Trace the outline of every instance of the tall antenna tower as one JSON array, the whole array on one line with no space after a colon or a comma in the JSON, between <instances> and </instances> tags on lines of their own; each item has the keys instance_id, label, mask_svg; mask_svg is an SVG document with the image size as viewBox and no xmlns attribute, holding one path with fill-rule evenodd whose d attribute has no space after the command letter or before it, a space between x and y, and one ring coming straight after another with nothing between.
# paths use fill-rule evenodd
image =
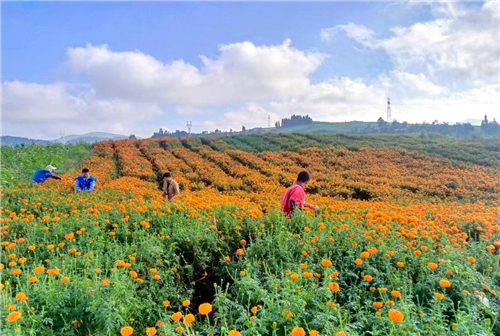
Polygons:
<instances>
[{"instance_id":1,"label":"tall antenna tower","mask_svg":"<svg viewBox=\"0 0 500 336\"><path fill-rule=\"evenodd\" d=\"M387 122L390 122L392 118L391 113L391 106L390 99L388 96L387 101Z\"/></svg>"},{"instance_id":2,"label":"tall antenna tower","mask_svg":"<svg viewBox=\"0 0 500 336\"><path fill-rule=\"evenodd\" d=\"M271 127L271 121L270 114L268 114L268 127Z\"/></svg>"},{"instance_id":3,"label":"tall antenna tower","mask_svg":"<svg viewBox=\"0 0 500 336\"><path fill-rule=\"evenodd\" d=\"M187 123L188 130L188 134L191 135L191 131L192 123L193 122L189 121Z\"/></svg>"}]
</instances>

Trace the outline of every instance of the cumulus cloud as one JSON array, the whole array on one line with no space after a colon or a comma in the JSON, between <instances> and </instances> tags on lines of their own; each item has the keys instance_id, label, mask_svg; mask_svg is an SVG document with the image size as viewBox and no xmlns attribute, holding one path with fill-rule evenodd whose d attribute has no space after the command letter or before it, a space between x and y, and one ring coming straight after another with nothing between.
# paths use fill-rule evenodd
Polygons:
<instances>
[{"instance_id":1,"label":"cumulus cloud","mask_svg":"<svg viewBox=\"0 0 500 336\"><path fill-rule=\"evenodd\" d=\"M68 48L68 62L74 70L83 72L89 77L97 96L107 98L122 98L159 103L171 103L197 105L204 105L269 99L297 94L309 86L310 81L308 76L318 68L326 56L320 53L303 51L293 48L289 39L282 44L271 46L256 46L250 41L219 46L220 55L215 60L201 55L203 65L201 69L180 60L165 64L151 56L138 51L130 52L114 52L107 46L95 46L89 45L83 48Z\"/></svg>"},{"instance_id":2,"label":"cumulus cloud","mask_svg":"<svg viewBox=\"0 0 500 336\"><path fill-rule=\"evenodd\" d=\"M427 97L433 97L447 93L447 88L434 83L423 73L414 74L396 70L394 70L387 74L383 74L379 76L380 83L386 92L401 98L406 97L416 98Z\"/></svg>"},{"instance_id":3,"label":"cumulus cloud","mask_svg":"<svg viewBox=\"0 0 500 336\"><path fill-rule=\"evenodd\" d=\"M426 72L437 80L445 82L449 85L453 84L465 86L473 84L479 80L487 84L498 81L500 52L499 43L499 4L491 1L478 8L467 7L461 4L453 3L440 4L433 7L435 14L439 16L434 20L426 22L420 22L408 27L395 27L391 29L391 36L381 39L376 38L374 32L363 26L352 23L345 25L340 25L322 30L321 35L324 40L331 40L341 31L364 46L373 49L384 50L391 58L396 66L396 70L410 72Z\"/></svg>"},{"instance_id":4,"label":"cumulus cloud","mask_svg":"<svg viewBox=\"0 0 500 336\"><path fill-rule=\"evenodd\" d=\"M179 122L175 120L192 120L195 130L240 130L243 124L248 128L267 125L267 118L270 114L272 123L291 114L308 114L316 120L333 121L356 120L375 120L386 113L386 96L391 97L394 118L411 122L427 120L459 121L468 118L497 117L500 109L498 75L499 71L498 4L488 2L478 7L459 4L432 5L434 19L409 26L392 28L388 37L378 38L378 33L356 23L348 23L324 29L320 32L322 40L334 46L338 34L345 34L369 50L384 50L392 61L394 68L375 77L357 78L332 76L328 79L318 82L311 81L311 77L325 61L327 54L294 48L289 39L278 45L255 45L249 41L219 46L219 54L212 58L201 56L201 66L197 67L182 60L165 62L140 51L113 51L107 45L69 48L67 52L67 63L72 70L89 80L81 86L60 82L46 84L12 81L3 83L3 134L22 135L45 138L56 138L63 129L67 134L101 131L148 136L162 124L171 129L183 128L185 121Z\"/></svg>"},{"instance_id":5,"label":"cumulus cloud","mask_svg":"<svg viewBox=\"0 0 500 336\"><path fill-rule=\"evenodd\" d=\"M157 105L118 99L100 99L96 97L94 91L90 88L79 90L77 94L73 93L76 88L69 84L61 83L44 85L17 81L3 83L2 102L2 134L27 135L40 138L55 138L63 131L80 134L93 131L104 131L127 134L144 131L142 122L160 114L161 110Z\"/></svg>"}]
</instances>

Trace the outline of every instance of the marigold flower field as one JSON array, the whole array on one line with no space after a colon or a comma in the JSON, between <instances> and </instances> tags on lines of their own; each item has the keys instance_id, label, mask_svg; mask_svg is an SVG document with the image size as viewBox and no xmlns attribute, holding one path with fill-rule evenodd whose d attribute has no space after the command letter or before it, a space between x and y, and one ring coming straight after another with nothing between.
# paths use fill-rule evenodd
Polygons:
<instances>
[{"instance_id":1,"label":"marigold flower field","mask_svg":"<svg viewBox=\"0 0 500 336\"><path fill-rule=\"evenodd\" d=\"M487 145L474 143L455 146L443 143L439 150L418 137L403 146L382 137L354 146L325 141L318 135L287 135L282 136L128 140L95 143L90 157L82 163L97 179L97 190L92 193L74 193L74 174L62 174L63 181L48 180L44 185L31 185L28 180L2 189L1 222L1 335L297 335L500 335L499 263L500 245L500 173L498 161L488 153ZM307 190L308 202L320 206L320 212L300 211L290 220L279 212L279 199L301 169L309 170L313 179ZM168 170L181 187L181 195L171 203L162 198L156 180Z\"/></svg>"}]
</instances>

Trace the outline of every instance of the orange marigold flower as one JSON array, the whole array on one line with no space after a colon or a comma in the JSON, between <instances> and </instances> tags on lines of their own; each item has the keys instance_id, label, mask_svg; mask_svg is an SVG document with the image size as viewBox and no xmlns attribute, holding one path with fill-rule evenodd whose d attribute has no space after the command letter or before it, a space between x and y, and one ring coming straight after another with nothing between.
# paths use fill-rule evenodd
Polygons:
<instances>
[{"instance_id":1,"label":"orange marigold flower","mask_svg":"<svg viewBox=\"0 0 500 336\"><path fill-rule=\"evenodd\" d=\"M293 274L289 277L293 280L297 280L299 277L299 275L295 274Z\"/></svg>"},{"instance_id":2,"label":"orange marigold flower","mask_svg":"<svg viewBox=\"0 0 500 336\"><path fill-rule=\"evenodd\" d=\"M338 332L334 335L337 336L347 336L347 334L345 332L341 331Z\"/></svg>"},{"instance_id":3,"label":"orange marigold flower","mask_svg":"<svg viewBox=\"0 0 500 336\"><path fill-rule=\"evenodd\" d=\"M441 279L440 282L439 281L441 287L447 288L451 287L451 282L445 279Z\"/></svg>"},{"instance_id":4,"label":"orange marigold flower","mask_svg":"<svg viewBox=\"0 0 500 336\"><path fill-rule=\"evenodd\" d=\"M175 313L171 316L171 318L172 320L177 322L178 320L179 322L182 317L184 315L180 312L177 312Z\"/></svg>"},{"instance_id":5,"label":"orange marigold flower","mask_svg":"<svg viewBox=\"0 0 500 336\"><path fill-rule=\"evenodd\" d=\"M445 298L445 295L441 293L435 293L435 298L439 300L441 300Z\"/></svg>"},{"instance_id":6,"label":"orange marigold flower","mask_svg":"<svg viewBox=\"0 0 500 336\"><path fill-rule=\"evenodd\" d=\"M476 261L476 259L472 257L468 257L468 259L467 260L472 263L475 263Z\"/></svg>"},{"instance_id":7,"label":"orange marigold flower","mask_svg":"<svg viewBox=\"0 0 500 336\"><path fill-rule=\"evenodd\" d=\"M228 334L228 336L241 336L241 333L235 330L231 330Z\"/></svg>"},{"instance_id":8,"label":"orange marigold flower","mask_svg":"<svg viewBox=\"0 0 500 336\"><path fill-rule=\"evenodd\" d=\"M243 249L237 249L236 251L236 255L239 256L243 256L245 252L244 251Z\"/></svg>"},{"instance_id":9,"label":"orange marigold flower","mask_svg":"<svg viewBox=\"0 0 500 336\"><path fill-rule=\"evenodd\" d=\"M372 306L377 309L381 309L383 307L383 303L381 302L373 302Z\"/></svg>"},{"instance_id":10,"label":"orange marigold flower","mask_svg":"<svg viewBox=\"0 0 500 336\"><path fill-rule=\"evenodd\" d=\"M191 301L190 303L190 300L185 300L182 302L182 306L186 307L190 305Z\"/></svg>"},{"instance_id":11,"label":"orange marigold flower","mask_svg":"<svg viewBox=\"0 0 500 336\"><path fill-rule=\"evenodd\" d=\"M7 316L7 320L10 322L14 322L20 319L22 315L21 312L17 312L15 311L11 313Z\"/></svg>"},{"instance_id":12,"label":"orange marigold flower","mask_svg":"<svg viewBox=\"0 0 500 336\"><path fill-rule=\"evenodd\" d=\"M45 271L45 267L43 266L39 266L35 268L34 268L33 272L36 274L39 274L44 272Z\"/></svg>"},{"instance_id":13,"label":"orange marigold flower","mask_svg":"<svg viewBox=\"0 0 500 336\"><path fill-rule=\"evenodd\" d=\"M199 306L198 310L201 315L208 315L212 310L212 305L209 303L204 303Z\"/></svg>"},{"instance_id":14,"label":"orange marigold flower","mask_svg":"<svg viewBox=\"0 0 500 336\"><path fill-rule=\"evenodd\" d=\"M401 268L404 267L404 263L402 262L397 262L397 266Z\"/></svg>"},{"instance_id":15,"label":"orange marigold flower","mask_svg":"<svg viewBox=\"0 0 500 336\"><path fill-rule=\"evenodd\" d=\"M12 311L17 309L16 305L9 304L11 305L6 305L5 308Z\"/></svg>"},{"instance_id":16,"label":"orange marigold flower","mask_svg":"<svg viewBox=\"0 0 500 336\"><path fill-rule=\"evenodd\" d=\"M163 306L165 307L169 307L170 305L170 301L168 300L166 300L162 302Z\"/></svg>"},{"instance_id":17,"label":"orange marigold flower","mask_svg":"<svg viewBox=\"0 0 500 336\"><path fill-rule=\"evenodd\" d=\"M361 257L366 259L367 258L371 257L370 256L370 253L365 251L361 253Z\"/></svg>"},{"instance_id":18,"label":"orange marigold flower","mask_svg":"<svg viewBox=\"0 0 500 336\"><path fill-rule=\"evenodd\" d=\"M180 326L176 327L175 331L179 333L182 333L184 331L184 327Z\"/></svg>"},{"instance_id":19,"label":"orange marigold flower","mask_svg":"<svg viewBox=\"0 0 500 336\"><path fill-rule=\"evenodd\" d=\"M317 331L315 330L310 330L309 335L312 336L318 336L321 334Z\"/></svg>"},{"instance_id":20,"label":"orange marigold flower","mask_svg":"<svg viewBox=\"0 0 500 336\"><path fill-rule=\"evenodd\" d=\"M358 258L358 259L355 260L355 264L359 266L360 266L364 263L363 262L362 260Z\"/></svg>"},{"instance_id":21,"label":"orange marigold flower","mask_svg":"<svg viewBox=\"0 0 500 336\"><path fill-rule=\"evenodd\" d=\"M138 276L137 272L133 271L129 271L129 275L133 277L133 278L137 278Z\"/></svg>"},{"instance_id":22,"label":"orange marigold flower","mask_svg":"<svg viewBox=\"0 0 500 336\"><path fill-rule=\"evenodd\" d=\"M15 276L19 275L23 272L22 271L21 269L14 269L13 271L12 269L12 274Z\"/></svg>"},{"instance_id":23,"label":"orange marigold flower","mask_svg":"<svg viewBox=\"0 0 500 336\"><path fill-rule=\"evenodd\" d=\"M332 266L332 262L329 260L324 259L324 260L321 261L321 265L324 267L330 267Z\"/></svg>"},{"instance_id":24,"label":"orange marigold flower","mask_svg":"<svg viewBox=\"0 0 500 336\"><path fill-rule=\"evenodd\" d=\"M22 302L24 302L28 301L28 296L27 298L26 294L21 292L21 293L16 294L16 299Z\"/></svg>"},{"instance_id":25,"label":"orange marigold flower","mask_svg":"<svg viewBox=\"0 0 500 336\"><path fill-rule=\"evenodd\" d=\"M329 288L332 292L337 292L341 289L340 288L339 284L335 282L332 282L328 284Z\"/></svg>"},{"instance_id":26,"label":"orange marigold flower","mask_svg":"<svg viewBox=\"0 0 500 336\"><path fill-rule=\"evenodd\" d=\"M195 321L195 318L193 314L187 314L184 318L183 324L186 324L184 325L191 323Z\"/></svg>"},{"instance_id":27,"label":"orange marigold flower","mask_svg":"<svg viewBox=\"0 0 500 336\"><path fill-rule=\"evenodd\" d=\"M400 311L393 309L388 312L388 315L391 321L398 323L402 323L404 319L404 315Z\"/></svg>"},{"instance_id":28,"label":"orange marigold flower","mask_svg":"<svg viewBox=\"0 0 500 336\"><path fill-rule=\"evenodd\" d=\"M395 290L393 290L392 292L391 290L391 295L394 297L399 297L397 298L401 297L401 293L399 291Z\"/></svg>"},{"instance_id":29,"label":"orange marigold flower","mask_svg":"<svg viewBox=\"0 0 500 336\"><path fill-rule=\"evenodd\" d=\"M291 332L291 336L305 336L306 334L305 330L301 327L295 327Z\"/></svg>"},{"instance_id":30,"label":"orange marigold flower","mask_svg":"<svg viewBox=\"0 0 500 336\"><path fill-rule=\"evenodd\" d=\"M429 261L428 266L429 268L434 270L438 268L438 265L436 263L430 262Z\"/></svg>"},{"instance_id":31,"label":"orange marigold flower","mask_svg":"<svg viewBox=\"0 0 500 336\"><path fill-rule=\"evenodd\" d=\"M149 336L153 336L157 334L157 331L155 327L147 327L146 330L146 335Z\"/></svg>"},{"instance_id":32,"label":"orange marigold flower","mask_svg":"<svg viewBox=\"0 0 500 336\"><path fill-rule=\"evenodd\" d=\"M70 282L70 278L68 277L63 277L61 280L61 282L66 283Z\"/></svg>"},{"instance_id":33,"label":"orange marigold flower","mask_svg":"<svg viewBox=\"0 0 500 336\"><path fill-rule=\"evenodd\" d=\"M33 276L29 278L29 282L32 283L36 282L38 279L37 277Z\"/></svg>"},{"instance_id":34,"label":"orange marigold flower","mask_svg":"<svg viewBox=\"0 0 500 336\"><path fill-rule=\"evenodd\" d=\"M122 328L121 328L120 332L121 336L129 336L133 334L134 329L130 326L126 326Z\"/></svg>"},{"instance_id":35,"label":"orange marigold flower","mask_svg":"<svg viewBox=\"0 0 500 336\"><path fill-rule=\"evenodd\" d=\"M374 278L370 275L366 275L365 274L364 279L366 282L371 282L373 279Z\"/></svg>"}]
</instances>

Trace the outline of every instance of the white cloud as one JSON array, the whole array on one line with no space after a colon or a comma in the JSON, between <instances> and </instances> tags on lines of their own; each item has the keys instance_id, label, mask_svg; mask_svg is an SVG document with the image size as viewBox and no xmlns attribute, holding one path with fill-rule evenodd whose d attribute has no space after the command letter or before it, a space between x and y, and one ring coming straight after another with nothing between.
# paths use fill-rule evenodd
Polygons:
<instances>
[{"instance_id":1,"label":"white cloud","mask_svg":"<svg viewBox=\"0 0 500 336\"><path fill-rule=\"evenodd\" d=\"M206 129L212 131L217 128L224 131L228 131L231 129L234 131L240 131L244 125L248 129L256 127L267 127L268 121L268 115L270 118L272 127L274 127L275 122L288 115L269 110L267 108L256 103L248 103L237 109L232 110L225 113L219 118L202 123Z\"/></svg>"},{"instance_id":2,"label":"white cloud","mask_svg":"<svg viewBox=\"0 0 500 336\"><path fill-rule=\"evenodd\" d=\"M377 38L376 33L368 28L351 23L321 30L321 39L334 44L336 35L342 32L370 50L384 50L393 61L394 68L373 79L331 76L328 80L312 84L310 77L328 57L322 53L296 49L288 39L281 44L257 46L250 42L234 43L220 46L218 56L211 58L201 56L202 66L197 67L182 60L164 62L140 51L117 52L104 45L67 49L68 63L73 70L86 76L89 83L77 86L59 82L51 84L30 83L15 81L3 83L3 134L26 135L33 137L56 138L63 129L67 134L101 131L148 136L162 125L174 130L186 122L170 124L171 120L179 119L192 120L196 130L240 130L243 124L248 128L267 125L267 116L271 115L272 124L279 119L295 114L308 114L316 120L333 121L356 120L375 120L386 113L386 97L390 96L393 104L393 117L401 121L420 122L424 120L459 121L468 118L481 119L486 113L491 119L498 116L500 109L498 75L498 4L488 3L474 8L459 4L433 6L435 19L405 27L394 27L387 38Z\"/></svg>"},{"instance_id":3,"label":"white cloud","mask_svg":"<svg viewBox=\"0 0 500 336\"><path fill-rule=\"evenodd\" d=\"M84 48L68 48L68 60L73 69L84 72L90 79L98 97L130 99L159 103L173 103L195 105L203 105L269 99L297 94L306 88L310 83L308 76L318 68L326 56L319 53L302 51L291 47L291 40L286 40L283 44L272 46L256 46L250 42L237 43L219 46L220 54L215 60L202 56L203 67L199 69L181 60L166 64L150 56L137 51L133 52L114 52L106 46L88 46Z\"/></svg>"},{"instance_id":4,"label":"white cloud","mask_svg":"<svg viewBox=\"0 0 500 336\"><path fill-rule=\"evenodd\" d=\"M70 85L62 83L44 85L16 81L3 83L2 112L2 134L15 135L24 135L34 138L54 138L58 136L60 131L66 131L66 134L73 133L80 134L93 131L100 131L129 134L139 132L144 135L144 121L160 114L162 109L155 105L117 99L98 99L91 88L81 91L77 94L71 93L75 89Z\"/></svg>"},{"instance_id":5,"label":"white cloud","mask_svg":"<svg viewBox=\"0 0 500 336\"><path fill-rule=\"evenodd\" d=\"M347 36L358 41L368 44L373 39L375 35L373 31L363 26L352 23L349 23L345 25L338 25L334 27L322 29L320 32L321 40L328 42L333 42L336 36L341 32L345 32Z\"/></svg>"},{"instance_id":6,"label":"white cloud","mask_svg":"<svg viewBox=\"0 0 500 336\"><path fill-rule=\"evenodd\" d=\"M430 80L423 73L415 74L394 70L389 73L388 75L384 74L379 77L380 83L384 87L387 94L393 96L395 95L401 98L406 97L418 98L423 97L434 97L446 93L447 89L434 83Z\"/></svg>"},{"instance_id":7,"label":"white cloud","mask_svg":"<svg viewBox=\"0 0 500 336\"><path fill-rule=\"evenodd\" d=\"M412 73L424 71L436 81L445 82L447 86L465 87L481 81L484 85L498 82L500 53L499 42L499 6L497 2L490 1L478 8L455 3L433 4L435 15L441 16L432 21L417 23L409 27L395 27L391 29L392 36L384 39L377 39L374 32L365 27L351 23L346 25L341 25L321 30L322 39L330 40L340 31L344 31L351 38L368 48L383 50L390 56L398 70Z\"/></svg>"}]
</instances>

